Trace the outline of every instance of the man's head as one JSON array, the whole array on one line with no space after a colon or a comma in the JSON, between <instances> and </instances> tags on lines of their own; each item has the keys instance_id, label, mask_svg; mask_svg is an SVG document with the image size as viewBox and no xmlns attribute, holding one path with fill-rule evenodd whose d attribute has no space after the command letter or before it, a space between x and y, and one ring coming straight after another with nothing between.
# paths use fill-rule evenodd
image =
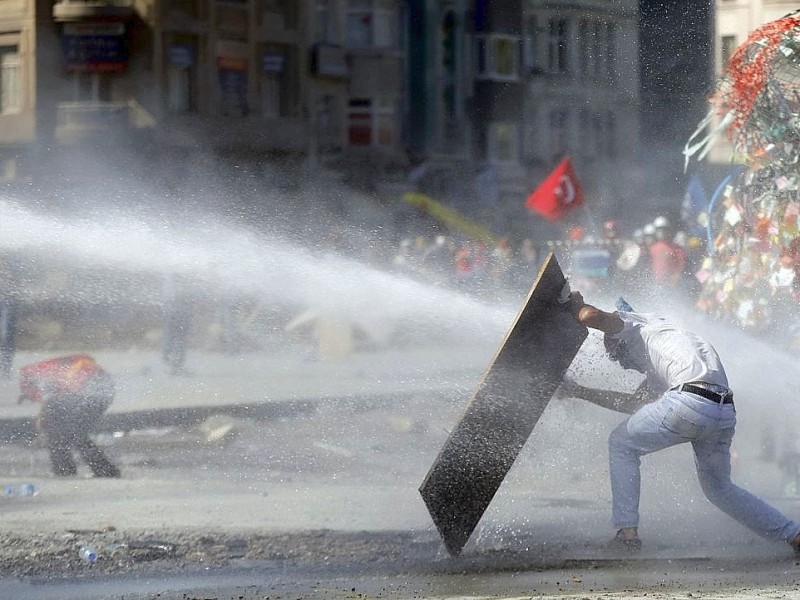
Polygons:
<instances>
[{"instance_id":1,"label":"man's head","mask_svg":"<svg viewBox=\"0 0 800 600\"><path fill-rule=\"evenodd\" d=\"M604 346L609 359L615 362L620 362L620 358L626 353L627 346L623 340L615 338L607 334L603 338Z\"/></svg>"},{"instance_id":2,"label":"man's head","mask_svg":"<svg viewBox=\"0 0 800 600\"><path fill-rule=\"evenodd\" d=\"M628 346L624 340L618 339L606 334L603 339L605 349L609 359L617 363L625 369L631 369L643 373L646 372L632 357Z\"/></svg>"}]
</instances>

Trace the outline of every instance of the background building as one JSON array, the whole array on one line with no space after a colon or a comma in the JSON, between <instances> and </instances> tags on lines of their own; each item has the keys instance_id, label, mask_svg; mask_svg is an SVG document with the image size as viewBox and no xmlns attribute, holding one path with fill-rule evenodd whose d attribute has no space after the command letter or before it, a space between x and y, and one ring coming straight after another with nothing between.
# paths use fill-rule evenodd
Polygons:
<instances>
[{"instance_id":1,"label":"background building","mask_svg":"<svg viewBox=\"0 0 800 600\"><path fill-rule=\"evenodd\" d=\"M524 17L524 58L523 69L525 86L522 157L534 181L542 179L566 155L571 155L587 196L587 209L595 221L610 217L617 218L638 201L640 132L639 127L640 105L638 7L634 0L601 3L586 1L556 3L536 0L526 0Z\"/></svg>"},{"instance_id":2,"label":"background building","mask_svg":"<svg viewBox=\"0 0 800 600\"><path fill-rule=\"evenodd\" d=\"M689 28L682 12L656 11L649 0L615 2L519 0L144 0L100 2L5 0L0 11L2 63L0 130L0 175L10 185L67 195L102 180L129 190L137 180L145 189L141 195L184 204L220 202L229 197L253 207L263 203L262 188L286 190L305 186L320 173L392 204L403 189L421 190L502 232L520 236L557 237L564 232L526 210L523 201L564 155L572 155L591 210L577 216L600 220L649 213L666 201L681 200L672 163L664 170L665 155L681 163L679 143L699 119L689 115L705 92L701 84L690 95L683 68L690 63L701 74L703 61L693 62L679 40L682 60L654 75L655 66L667 63L664 41L678 31L701 47L707 40L702 19ZM320 199L342 209L348 201L326 184L315 186Z\"/></svg>"},{"instance_id":3,"label":"background building","mask_svg":"<svg viewBox=\"0 0 800 600\"><path fill-rule=\"evenodd\" d=\"M468 50L466 76L457 59L452 62L453 99L462 94L466 101L465 119L470 125L460 137L451 138L462 152L436 152L429 142L416 147L424 162L418 184L426 191L503 232L518 236L557 237L563 234L563 224L553 225L524 209L524 199L565 155L571 155L586 191L591 214L581 213L575 218L601 221L638 199L637 186L642 177L634 163L639 154L639 95L638 8L635 1L607 3L585 2L473 1L465 10ZM443 38L428 33L426 48L441 48ZM443 21L439 27L422 27L422 32L448 31ZM427 111L425 123L436 123L434 111ZM461 113L453 110L453 123L461 123ZM421 13L433 23L438 23L430 11ZM412 54L411 69L419 74ZM424 54L419 60L422 65L428 58Z\"/></svg>"},{"instance_id":4,"label":"background building","mask_svg":"<svg viewBox=\"0 0 800 600\"><path fill-rule=\"evenodd\" d=\"M706 0L639 0L640 18L641 123L643 156L647 165L643 170L643 201L650 206L650 212L665 212L672 220L677 220L681 202L687 183L682 152L687 141L708 111L708 97L714 84L713 41L713 5Z\"/></svg>"}]
</instances>

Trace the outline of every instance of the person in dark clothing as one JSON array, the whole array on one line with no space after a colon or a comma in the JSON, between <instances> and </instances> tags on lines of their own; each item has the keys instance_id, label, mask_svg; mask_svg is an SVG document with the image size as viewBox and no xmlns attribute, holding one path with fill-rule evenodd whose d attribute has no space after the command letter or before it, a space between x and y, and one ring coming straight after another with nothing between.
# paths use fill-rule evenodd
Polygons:
<instances>
[{"instance_id":1,"label":"person in dark clothing","mask_svg":"<svg viewBox=\"0 0 800 600\"><path fill-rule=\"evenodd\" d=\"M192 298L190 294L187 281L183 276L170 274L165 281L164 292L165 297L162 358L169 370L170 375L184 375L188 374L185 364L189 332L191 327L192 313Z\"/></svg>"},{"instance_id":2,"label":"person in dark clothing","mask_svg":"<svg viewBox=\"0 0 800 600\"><path fill-rule=\"evenodd\" d=\"M16 350L16 326L19 267L17 258L9 253L2 253L0 257L0 377L6 378L10 377Z\"/></svg>"},{"instance_id":3,"label":"person in dark clothing","mask_svg":"<svg viewBox=\"0 0 800 600\"><path fill-rule=\"evenodd\" d=\"M37 420L37 428L45 435L53 473L58 476L72 476L77 474L77 467L73 455L75 450L87 464L95 477L120 477L120 471L90 438L114 398L114 384L111 376L90 356L83 353L40 361L20 368L20 394L18 402L30 401L42 405Z\"/></svg>"}]
</instances>

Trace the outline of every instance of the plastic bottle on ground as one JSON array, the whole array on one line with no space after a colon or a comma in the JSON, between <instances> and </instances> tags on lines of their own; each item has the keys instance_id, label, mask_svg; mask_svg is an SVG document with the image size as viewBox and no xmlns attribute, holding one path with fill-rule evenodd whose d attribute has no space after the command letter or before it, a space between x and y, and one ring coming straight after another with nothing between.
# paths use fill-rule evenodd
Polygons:
<instances>
[{"instance_id":1,"label":"plastic bottle on ground","mask_svg":"<svg viewBox=\"0 0 800 600\"><path fill-rule=\"evenodd\" d=\"M85 562L92 563L96 561L98 557L96 552L93 548L84 546L80 548L79 553L80 558Z\"/></svg>"},{"instance_id":2,"label":"plastic bottle on ground","mask_svg":"<svg viewBox=\"0 0 800 600\"><path fill-rule=\"evenodd\" d=\"M24 483L22 484L5 485L3 489L3 494L7 497L32 497L37 495L38 491L33 483Z\"/></svg>"}]
</instances>

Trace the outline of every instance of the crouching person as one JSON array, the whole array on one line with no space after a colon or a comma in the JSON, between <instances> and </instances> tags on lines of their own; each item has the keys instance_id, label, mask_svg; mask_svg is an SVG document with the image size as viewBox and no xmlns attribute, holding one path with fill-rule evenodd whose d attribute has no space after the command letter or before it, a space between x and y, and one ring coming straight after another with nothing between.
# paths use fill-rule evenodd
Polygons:
<instances>
[{"instance_id":1,"label":"crouching person","mask_svg":"<svg viewBox=\"0 0 800 600\"><path fill-rule=\"evenodd\" d=\"M120 471L90 437L97 429L101 419L114 398L114 384L111 376L90 356L83 353L45 360L27 365L20 369L20 396L18 402L30 401L42 405L37 420L37 427L45 436L53 473L57 476L72 476L77 474L77 467L72 453L76 451L89 467L95 477L120 477Z\"/></svg>"}]
</instances>

